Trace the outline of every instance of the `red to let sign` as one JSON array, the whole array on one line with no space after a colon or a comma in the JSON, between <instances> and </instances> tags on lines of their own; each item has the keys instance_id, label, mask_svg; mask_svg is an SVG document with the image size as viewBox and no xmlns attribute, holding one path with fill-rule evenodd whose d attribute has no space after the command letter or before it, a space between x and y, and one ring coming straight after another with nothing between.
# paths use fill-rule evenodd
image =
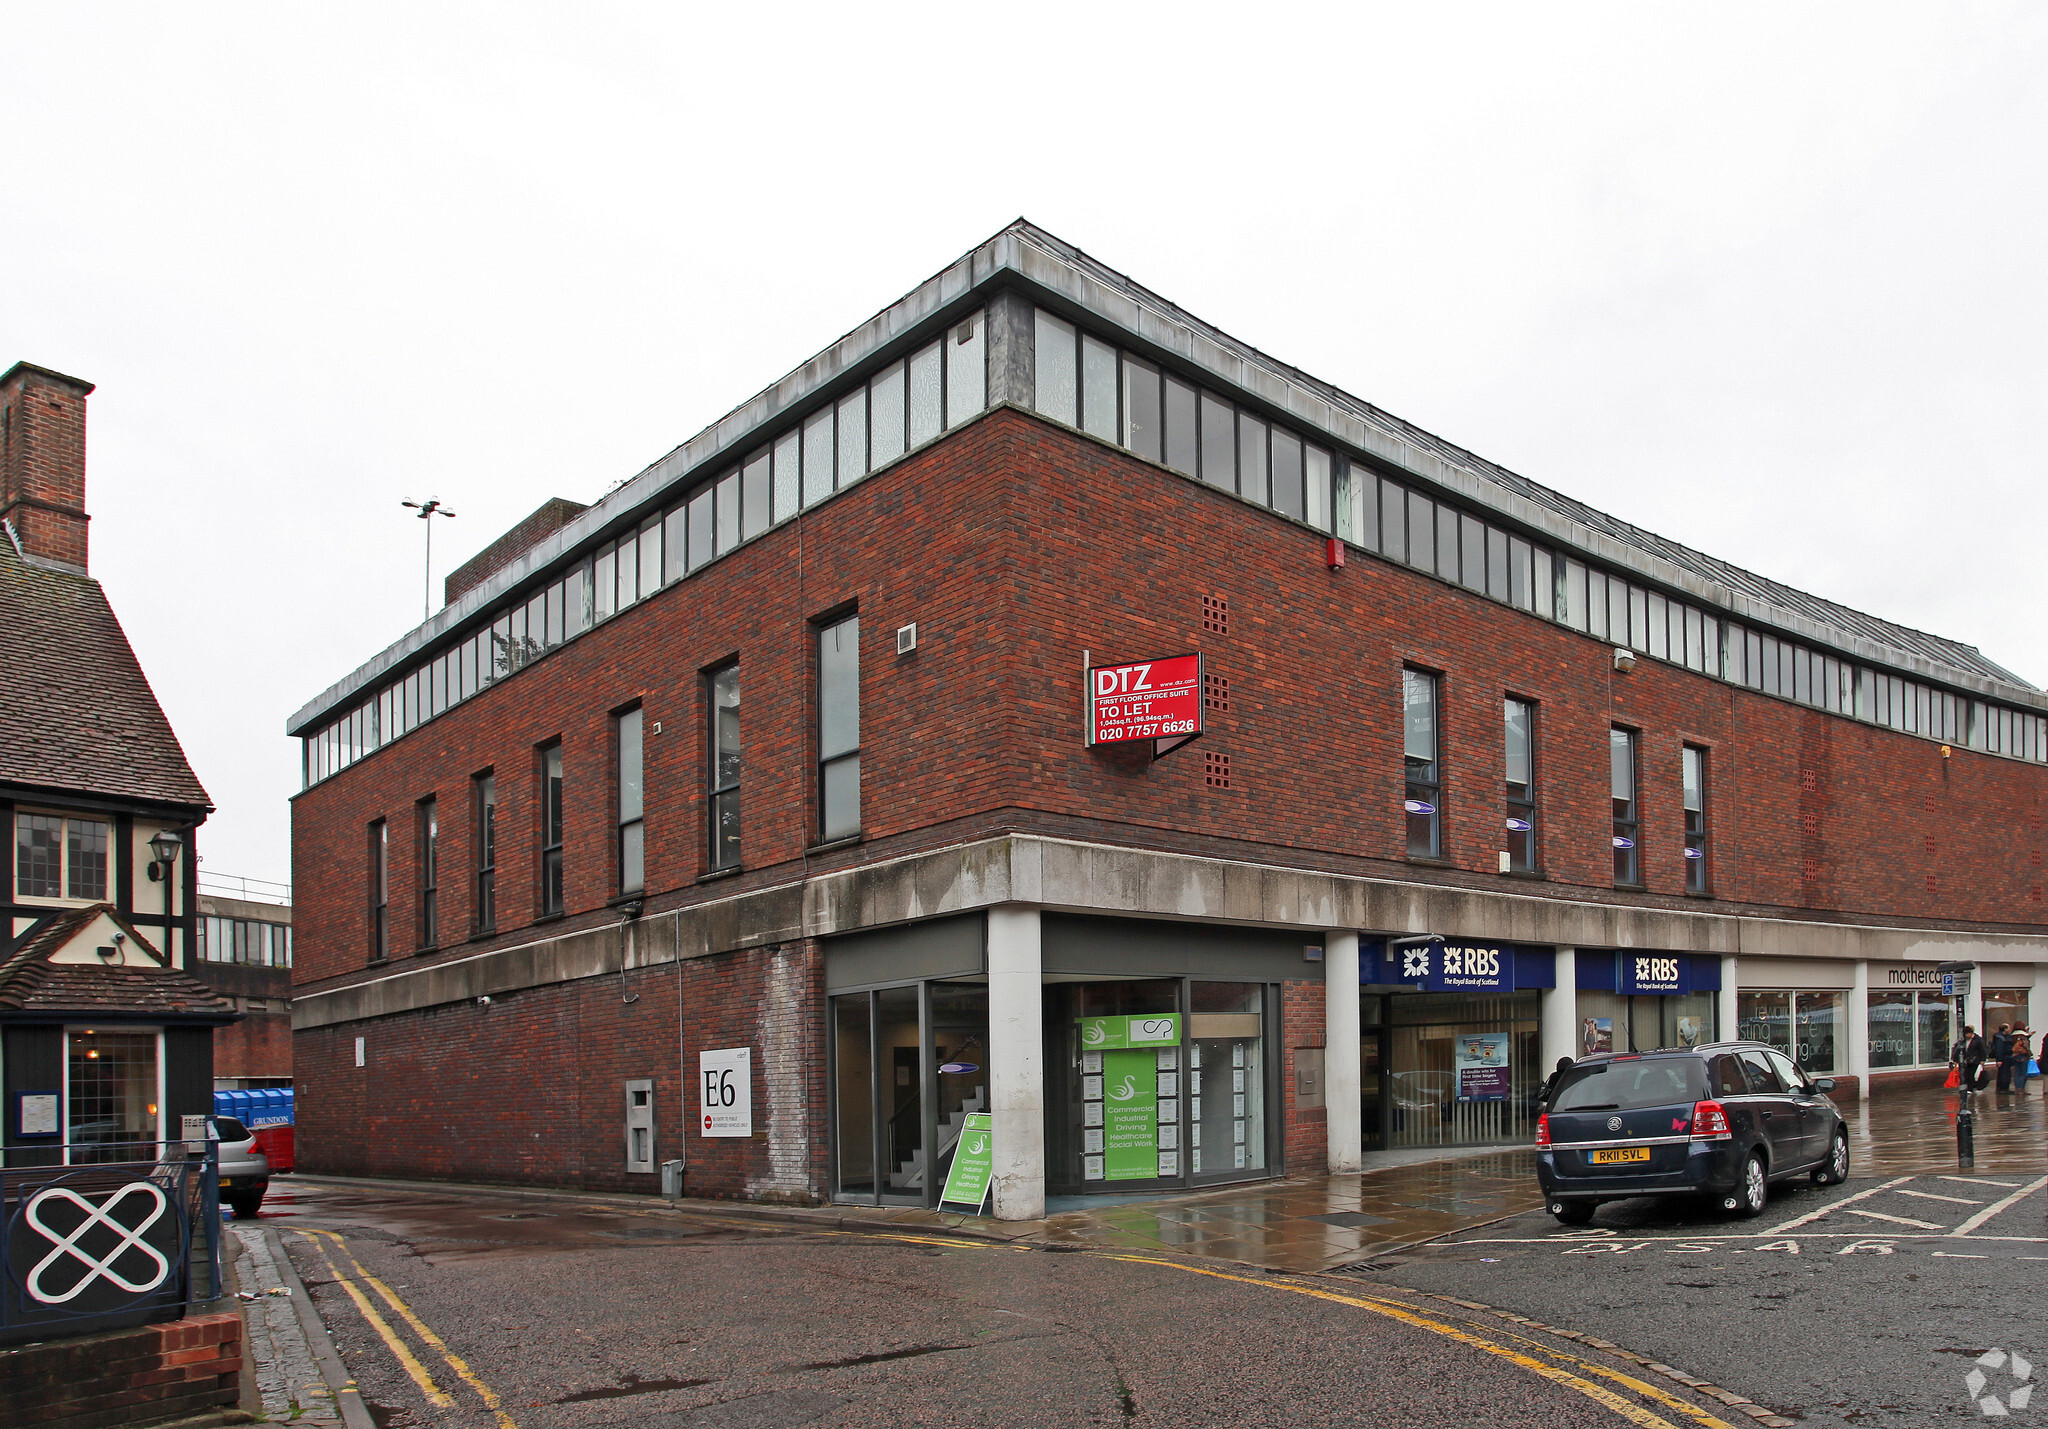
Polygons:
<instances>
[{"instance_id":1,"label":"red to let sign","mask_svg":"<svg viewBox=\"0 0 2048 1429\"><path fill-rule=\"evenodd\" d=\"M1197 653L1088 669L1088 745L1157 740L1156 755L1202 734L1203 658Z\"/></svg>"}]
</instances>

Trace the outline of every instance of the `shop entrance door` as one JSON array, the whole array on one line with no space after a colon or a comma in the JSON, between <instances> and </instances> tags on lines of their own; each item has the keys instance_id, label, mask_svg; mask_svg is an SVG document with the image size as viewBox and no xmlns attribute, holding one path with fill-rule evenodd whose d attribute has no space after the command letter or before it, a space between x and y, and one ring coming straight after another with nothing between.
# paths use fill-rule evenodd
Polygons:
<instances>
[{"instance_id":1,"label":"shop entrance door","mask_svg":"<svg viewBox=\"0 0 2048 1429\"><path fill-rule=\"evenodd\" d=\"M835 1199L870 1204L933 1206L967 1116L987 1108L987 992L982 984L920 983L838 995L832 998L833 1135Z\"/></svg>"},{"instance_id":2,"label":"shop entrance door","mask_svg":"<svg viewBox=\"0 0 2048 1429\"><path fill-rule=\"evenodd\" d=\"M1361 1144L1363 1151L1385 1150L1386 1125L1383 1109L1386 1029L1382 1027L1367 1027L1362 1031L1360 1068Z\"/></svg>"}]
</instances>

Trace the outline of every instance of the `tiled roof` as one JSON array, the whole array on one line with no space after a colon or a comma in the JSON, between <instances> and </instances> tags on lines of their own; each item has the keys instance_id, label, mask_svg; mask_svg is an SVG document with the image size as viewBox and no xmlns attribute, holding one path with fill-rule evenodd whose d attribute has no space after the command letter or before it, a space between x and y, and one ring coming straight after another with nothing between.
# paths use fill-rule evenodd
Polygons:
<instances>
[{"instance_id":1,"label":"tiled roof","mask_svg":"<svg viewBox=\"0 0 2048 1429\"><path fill-rule=\"evenodd\" d=\"M137 944L155 957L156 950L107 903L59 911L36 922L0 959L0 1013L34 1013L224 1019L233 1016L233 1005L187 973L167 967L100 966L52 963L47 959L104 913L122 926Z\"/></svg>"},{"instance_id":2,"label":"tiled roof","mask_svg":"<svg viewBox=\"0 0 2048 1429\"><path fill-rule=\"evenodd\" d=\"M99 583L87 576L26 563L0 540L0 782L210 808L210 799L193 771Z\"/></svg>"}]
</instances>

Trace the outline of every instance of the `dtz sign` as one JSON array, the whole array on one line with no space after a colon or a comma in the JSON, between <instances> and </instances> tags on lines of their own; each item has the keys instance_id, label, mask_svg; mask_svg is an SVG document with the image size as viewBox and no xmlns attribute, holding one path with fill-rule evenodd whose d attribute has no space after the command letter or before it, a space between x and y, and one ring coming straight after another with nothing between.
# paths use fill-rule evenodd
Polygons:
<instances>
[{"instance_id":1,"label":"dtz sign","mask_svg":"<svg viewBox=\"0 0 2048 1429\"><path fill-rule=\"evenodd\" d=\"M1087 743L1095 745L1144 740L1185 741L1202 733L1202 657L1192 654L1149 661L1093 668L1088 671Z\"/></svg>"}]
</instances>

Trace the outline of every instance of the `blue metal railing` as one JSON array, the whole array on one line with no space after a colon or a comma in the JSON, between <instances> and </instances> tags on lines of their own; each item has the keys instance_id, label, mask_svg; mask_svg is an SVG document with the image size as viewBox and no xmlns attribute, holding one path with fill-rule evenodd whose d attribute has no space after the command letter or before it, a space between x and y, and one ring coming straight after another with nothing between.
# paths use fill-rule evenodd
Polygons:
<instances>
[{"instance_id":1,"label":"blue metal railing","mask_svg":"<svg viewBox=\"0 0 2048 1429\"><path fill-rule=\"evenodd\" d=\"M221 1294L218 1149L210 1140L202 1152L187 1152L186 1143L150 1141L9 1147L0 1174L0 1344L85 1334L178 1318Z\"/></svg>"}]
</instances>

